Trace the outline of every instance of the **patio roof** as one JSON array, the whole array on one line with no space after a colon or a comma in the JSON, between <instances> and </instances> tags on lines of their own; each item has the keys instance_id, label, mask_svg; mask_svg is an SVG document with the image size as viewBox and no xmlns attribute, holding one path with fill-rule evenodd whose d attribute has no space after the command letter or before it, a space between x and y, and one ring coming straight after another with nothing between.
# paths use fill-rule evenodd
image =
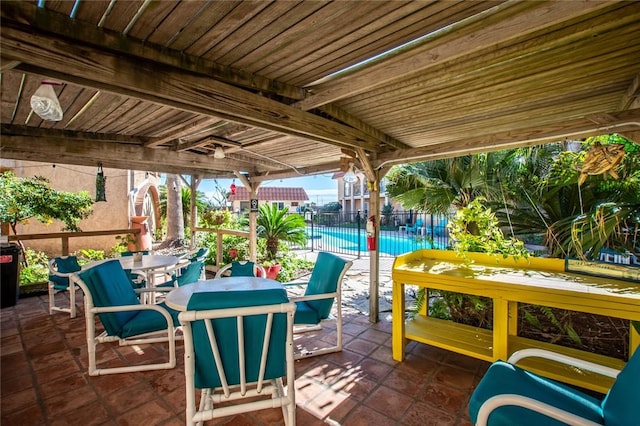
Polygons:
<instances>
[{"instance_id":1,"label":"patio roof","mask_svg":"<svg viewBox=\"0 0 640 426\"><path fill-rule=\"evenodd\" d=\"M638 141L640 117L640 3L632 1L567 1L325 2L240 2L58 1L1 2L1 158L125 168L214 177L248 176L252 182L338 171L350 156L370 177L396 164L616 132ZM31 112L29 99L43 80L53 80L65 116L60 122L44 121ZM223 147L226 158L214 158L215 147Z\"/></svg>"}]
</instances>

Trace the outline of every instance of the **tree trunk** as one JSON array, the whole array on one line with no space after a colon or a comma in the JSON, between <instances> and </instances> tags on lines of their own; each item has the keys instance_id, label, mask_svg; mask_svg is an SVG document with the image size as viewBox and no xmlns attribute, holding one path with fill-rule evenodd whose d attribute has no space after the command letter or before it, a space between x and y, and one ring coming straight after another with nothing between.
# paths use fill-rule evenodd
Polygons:
<instances>
[{"instance_id":1,"label":"tree trunk","mask_svg":"<svg viewBox=\"0 0 640 426\"><path fill-rule=\"evenodd\" d=\"M184 223L182 202L181 189L181 180L176 174L168 174L166 179L167 191L167 211L166 215L167 225L167 235L166 239L160 246L160 248L183 246L185 237L184 230Z\"/></svg>"}]
</instances>

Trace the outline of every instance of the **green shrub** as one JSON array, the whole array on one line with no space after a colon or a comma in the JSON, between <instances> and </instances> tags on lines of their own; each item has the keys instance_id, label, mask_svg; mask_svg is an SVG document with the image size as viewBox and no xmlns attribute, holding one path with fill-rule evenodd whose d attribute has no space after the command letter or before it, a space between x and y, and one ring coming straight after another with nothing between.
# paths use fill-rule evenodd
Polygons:
<instances>
[{"instance_id":1,"label":"green shrub","mask_svg":"<svg viewBox=\"0 0 640 426\"><path fill-rule=\"evenodd\" d=\"M25 259L27 266L22 267L19 274L20 275L19 280L20 285L29 285L38 283L47 282L49 273L48 266L48 262L49 260L47 256L44 252L38 251L31 249L25 249Z\"/></svg>"}]
</instances>

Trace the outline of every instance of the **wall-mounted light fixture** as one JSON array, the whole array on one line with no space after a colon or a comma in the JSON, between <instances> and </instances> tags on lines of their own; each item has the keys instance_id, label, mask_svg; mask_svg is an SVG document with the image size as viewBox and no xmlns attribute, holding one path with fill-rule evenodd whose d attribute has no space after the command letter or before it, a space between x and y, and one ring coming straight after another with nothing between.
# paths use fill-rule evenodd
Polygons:
<instances>
[{"instance_id":1,"label":"wall-mounted light fixture","mask_svg":"<svg viewBox=\"0 0 640 426\"><path fill-rule=\"evenodd\" d=\"M63 112L53 86L60 84L58 83L44 81L32 96L30 102L31 107L36 114L44 120L55 121L60 121L63 117Z\"/></svg>"}]
</instances>

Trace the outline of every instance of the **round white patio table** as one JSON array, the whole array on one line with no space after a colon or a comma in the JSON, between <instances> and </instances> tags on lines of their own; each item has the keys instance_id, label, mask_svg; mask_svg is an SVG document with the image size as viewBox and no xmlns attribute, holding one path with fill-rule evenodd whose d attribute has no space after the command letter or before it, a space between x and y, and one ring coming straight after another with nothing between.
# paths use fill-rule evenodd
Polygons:
<instances>
[{"instance_id":1,"label":"round white patio table","mask_svg":"<svg viewBox=\"0 0 640 426\"><path fill-rule=\"evenodd\" d=\"M135 262L133 256L118 257L118 259L124 270L131 270L140 271L144 273L146 277L146 288L152 288L155 284L155 277L156 271L165 269L175 265L181 260L177 257L172 255L143 255L141 261Z\"/></svg>"},{"instance_id":2,"label":"round white patio table","mask_svg":"<svg viewBox=\"0 0 640 426\"><path fill-rule=\"evenodd\" d=\"M257 290L284 289L282 283L270 279L255 277L224 277L226 278L204 280L177 288L168 293L165 303L170 308L180 311L186 311L190 299L193 294L200 293L214 293L230 291L247 291L247 297L251 297L251 293Z\"/></svg>"}]
</instances>

